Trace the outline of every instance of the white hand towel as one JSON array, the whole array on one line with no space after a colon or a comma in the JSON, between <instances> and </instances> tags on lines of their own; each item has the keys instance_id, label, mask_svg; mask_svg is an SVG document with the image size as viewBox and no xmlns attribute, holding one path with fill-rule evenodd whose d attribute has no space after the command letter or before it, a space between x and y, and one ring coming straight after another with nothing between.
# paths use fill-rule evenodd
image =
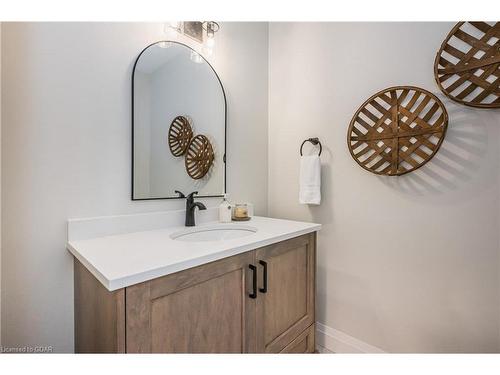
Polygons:
<instances>
[{"instance_id":1,"label":"white hand towel","mask_svg":"<svg viewBox=\"0 0 500 375\"><path fill-rule=\"evenodd\" d=\"M301 156L300 163L300 183L299 202L302 204L312 204L319 205L321 201L321 167L319 155L311 155L309 156Z\"/></svg>"}]
</instances>

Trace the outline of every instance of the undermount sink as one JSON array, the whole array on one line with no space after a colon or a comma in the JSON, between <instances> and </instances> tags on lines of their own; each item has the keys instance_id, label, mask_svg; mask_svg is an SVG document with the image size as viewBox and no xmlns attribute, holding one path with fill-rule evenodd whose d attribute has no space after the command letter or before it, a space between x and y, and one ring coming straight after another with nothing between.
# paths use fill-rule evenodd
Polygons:
<instances>
[{"instance_id":1,"label":"undermount sink","mask_svg":"<svg viewBox=\"0 0 500 375\"><path fill-rule=\"evenodd\" d=\"M224 225L220 223L219 225L205 226L187 229L173 233L170 237L175 240L182 241L198 242L211 241L221 241L239 238L251 235L257 232L257 228L245 225L231 224Z\"/></svg>"}]
</instances>

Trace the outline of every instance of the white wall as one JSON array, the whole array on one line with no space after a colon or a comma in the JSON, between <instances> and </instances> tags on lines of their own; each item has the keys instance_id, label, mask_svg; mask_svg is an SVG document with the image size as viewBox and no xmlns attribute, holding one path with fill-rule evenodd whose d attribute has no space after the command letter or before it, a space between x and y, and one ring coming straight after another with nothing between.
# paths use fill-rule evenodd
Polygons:
<instances>
[{"instance_id":1,"label":"white wall","mask_svg":"<svg viewBox=\"0 0 500 375\"><path fill-rule=\"evenodd\" d=\"M362 341L390 352L500 352L499 326L500 306L499 283L499 168L500 112L496 110L477 110L454 104L440 93L433 79L433 63L436 52L453 24L447 23L338 23L334 24L272 23L270 27L269 162L269 207L271 216L317 221L325 225L319 236L318 271L318 321ZM347 127L352 116L362 102L378 90L397 84L421 86L437 94L446 105L450 118L448 134L440 150L433 160L419 170L401 177L379 177L360 168L349 154L346 142ZM298 150L302 139L317 135L323 143L323 202L318 208L298 205Z\"/></svg>"},{"instance_id":2,"label":"white wall","mask_svg":"<svg viewBox=\"0 0 500 375\"><path fill-rule=\"evenodd\" d=\"M73 348L73 275L72 258L65 249L66 223L67 218L184 208L184 201L130 202L131 158L131 72L136 56L146 45L163 38L163 25L134 23L5 23L2 34L2 175L2 310L2 341L5 346L50 345L58 352L71 352ZM267 214L267 108L268 26L264 23L223 23L217 37L217 49L212 61L226 89L228 97L228 189L232 199L255 202L256 213ZM209 200L210 205L217 205L220 200Z\"/></svg>"}]
</instances>

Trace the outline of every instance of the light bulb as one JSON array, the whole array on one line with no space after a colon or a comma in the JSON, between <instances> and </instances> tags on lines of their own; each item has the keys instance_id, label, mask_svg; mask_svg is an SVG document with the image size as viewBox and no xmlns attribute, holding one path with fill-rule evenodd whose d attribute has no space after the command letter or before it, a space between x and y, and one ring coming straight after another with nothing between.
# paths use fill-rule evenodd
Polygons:
<instances>
[{"instance_id":1,"label":"light bulb","mask_svg":"<svg viewBox=\"0 0 500 375\"><path fill-rule=\"evenodd\" d=\"M207 56L212 56L214 51L215 43L215 33L219 30L219 26L216 22L210 21L206 23L206 35L203 46L203 51L206 57Z\"/></svg>"},{"instance_id":2,"label":"light bulb","mask_svg":"<svg viewBox=\"0 0 500 375\"><path fill-rule=\"evenodd\" d=\"M206 37L202 49L205 56L212 56L213 54L215 43L215 42L214 38L212 38Z\"/></svg>"},{"instance_id":3,"label":"light bulb","mask_svg":"<svg viewBox=\"0 0 500 375\"><path fill-rule=\"evenodd\" d=\"M207 47L212 48L215 46L215 40L213 36L212 37L208 37L207 35L206 41L206 45Z\"/></svg>"}]
</instances>

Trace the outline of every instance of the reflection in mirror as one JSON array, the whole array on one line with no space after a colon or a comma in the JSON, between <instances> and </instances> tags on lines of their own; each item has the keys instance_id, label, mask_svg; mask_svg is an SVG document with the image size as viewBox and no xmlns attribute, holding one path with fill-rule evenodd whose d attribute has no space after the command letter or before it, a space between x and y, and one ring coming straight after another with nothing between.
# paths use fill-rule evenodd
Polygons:
<instances>
[{"instance_id":1,"label":"reflection in mirror","mask_svg":"<svg viewBox=\"0 0 500 375\"><path fill-rule=\"evenodd\" d=\"M133 76L133 147L132 200L176 198L175 189L187 194L196 190L200 196L220 196L225 193L226 170L224 161L226 136L226 102L223 87L215 71L202 57L189 47L176 42L158 42L146 48L139 56L134 67ZM212 148L211 164L202 178L194 179L188 172L185 158L191 146L193 150L198 150L195 143L186 147L186 136L191 141L201 134L207 138ZM190 155L190 162L193 158L201 165L208 165L201 159L208 156L201 153ZM174 148L176 143L180 144L182 150ZM182 117L189 123L178 119Z\"/></svg>"}]
</instances>

